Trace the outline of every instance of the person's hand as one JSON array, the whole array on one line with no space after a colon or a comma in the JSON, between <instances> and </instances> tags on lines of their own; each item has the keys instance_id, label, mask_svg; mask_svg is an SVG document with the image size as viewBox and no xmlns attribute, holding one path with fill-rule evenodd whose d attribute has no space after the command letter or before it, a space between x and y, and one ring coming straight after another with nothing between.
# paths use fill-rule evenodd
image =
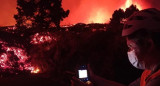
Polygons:
<instances>
[{"instance_id":1,"label":"person's hand","mask_svg":"<svg viewBox=\"0 0 160 86\"><path fill-rule=\"evenodd\" d=\"M93 83L95 76L95 75L90 66L90 64L87 64L87 67L89 74L90 79Z\"/></svg>"},{"instance_id":2,"label":"person's hand","mask_svg":"<svg viewBox=\"0 0 160 86\"><path fill-rule=\"evenodd\" d=\"M71 82L71 86L93 86L92 80L94 79L94 74L90 66L90 64L87 64L87 68L89 73L90 81L84 82L80 81L80 79L79 79L74 76L72 78Z\"/></svg>"},{"instance_id":3,"label":"person's hand","mask_svg":"<svg viewBox=\"0 0 160 86\"><path fill-rule=\"evenodd\" d=\"M92 86L94 85L90 82L92 81L87 81L86 83L81 81L77 78L76 77L72 77L71 84L71 86Z\"/></svg>"}]
</instances>

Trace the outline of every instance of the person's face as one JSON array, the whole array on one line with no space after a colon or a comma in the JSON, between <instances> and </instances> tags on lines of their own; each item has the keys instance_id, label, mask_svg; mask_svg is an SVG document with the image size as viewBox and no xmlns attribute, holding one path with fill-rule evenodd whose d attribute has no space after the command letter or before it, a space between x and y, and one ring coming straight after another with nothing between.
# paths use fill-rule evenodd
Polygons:
<instances>
[{"instance_id":1,"label":"person's face","mask_svg":"<svg viewBox=\"0 0 160 86\"><path fill-rule=\"evenodd\" d=\"M136 44L138 43L134 40L131 40L127 38L126 37L127 43L127 45L129 49L128 48L128 52L134 50L135 51L135 55L136 55L138 60L141 62L148 62L146 63L151 62L149 61L153 59L154 46L153 48L154 45L152 41L152 40L149 39L143 40L143 44L139 45L141 44Z\"/></svg>"},{"instance_id":2,"label":"person's face","mask_svg":"<svg viewBox=\"0 0 160 86\"><path fill-rule=\"evenodd\" d=\"M139 61L143 61L143 57L145 53L144 51L146 50L143 50L143 48L141 46L137 45L135 41L133 40L131 40L127 38L126 37L128 49L128 52L133 51L135 51L135 55L136 55Z\"/></svg>"},{"instance_id":3,"label":"person's face","mask_svg":"<svg viewBox=\"0 0 160 86\"><path fill-rule=\"evenodd\" d=\"M128 52L134 50L137 52L141 51L139 49L139 47L134 40L129 40L127 37L126 39L128 48Z\"/></svg>"},{"instance_id":4,"label":"person's face","mask_svg":"<svg viewBox=\"0 0 160 86\"><path fill-rule=\"evenodd\" d=\"M135 67L139 69L146 69L144 61L144 59L142 59L141 55L142 55L140 47L137 45L135 40L129 40L127 37L127 45L129 49L128 50L127 55L128 53L128 58L131 64Z\"/></svg>"}]
</instances>

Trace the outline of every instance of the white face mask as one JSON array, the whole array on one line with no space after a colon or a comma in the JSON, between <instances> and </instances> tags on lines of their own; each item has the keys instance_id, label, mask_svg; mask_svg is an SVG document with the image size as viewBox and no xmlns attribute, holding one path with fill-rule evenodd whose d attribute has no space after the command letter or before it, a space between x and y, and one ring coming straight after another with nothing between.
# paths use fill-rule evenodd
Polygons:
<instances>
[{"instance_id":1,"label":"white face mask","mask_svg":"<svg viewBox=\"0 0 160 86\"><path fill-rule=\"evenodd\" d=\"M135 53L135 50L134 50L127 52L128 56L128 58L131 64L135 67L139 69L145 69L145 65L144 64L139 62L137 57Z\"/></svg>"}]
</instances>

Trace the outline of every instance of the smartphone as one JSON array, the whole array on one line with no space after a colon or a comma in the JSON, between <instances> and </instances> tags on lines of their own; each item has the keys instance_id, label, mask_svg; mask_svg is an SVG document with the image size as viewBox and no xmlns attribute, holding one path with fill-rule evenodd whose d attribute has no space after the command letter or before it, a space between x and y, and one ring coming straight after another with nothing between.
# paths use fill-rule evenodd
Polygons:
<instances>
[{"instance_id":1,"label":"smartphone","mask_svg":"<svg viewBox=\"0 0 160 86\"><path fill-rule=\"evenodd\" d=\"M78 77L81 81L86 82L89 80L87 67L86 65L83 65L79 67L78 72Z\"/></svg>"}]
</instances>

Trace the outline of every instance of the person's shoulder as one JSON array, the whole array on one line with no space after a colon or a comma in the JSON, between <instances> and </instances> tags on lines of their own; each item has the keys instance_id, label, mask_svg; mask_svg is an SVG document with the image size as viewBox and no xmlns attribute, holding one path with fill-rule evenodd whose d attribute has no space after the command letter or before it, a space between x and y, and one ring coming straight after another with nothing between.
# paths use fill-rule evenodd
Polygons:
<instances>
[{"instance_id":1,"label":"person's shoulder","mask_svg":"<svg viewBox=\"0 0 160 86\"><path fill-rule=\"evenodd\" d=\"M147 86L160 86L160 76L158 77L157 77L149 81L146 85Z\"/></svg>"},{"instance_id":2,"label":"person's shoulder","mask_svg":"<svg viewBox=\"0 0 160 86\"><path fill-rule=\"evenodd\" d=\"M137 79L128 85L129 86L140 86L140 78Z\"/></svg>"}]
</instances>

